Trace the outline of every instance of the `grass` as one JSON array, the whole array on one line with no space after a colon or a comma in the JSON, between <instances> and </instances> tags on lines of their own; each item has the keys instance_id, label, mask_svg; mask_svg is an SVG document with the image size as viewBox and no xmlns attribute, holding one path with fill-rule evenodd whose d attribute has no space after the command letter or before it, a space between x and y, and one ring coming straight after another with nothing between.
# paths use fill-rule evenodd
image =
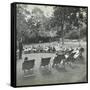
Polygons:
<instances>
[{"instance_id":1,"label":"grass","mask_svg":"<svg viewBox=\"0 0 90 90\"><path fill-rule=\"evenodd\" d=\"M83 55L85 59L85 63L84 64L78 63L77 64L73 63L72 66L74 68L72 68L68 65L67 64L65 69L66 70L64 70L60 68L51 68L51 72L46 72L48 71L42 70L40 68L41 58L44 57L51 57L51 58L50 62L52 66L53 60L53 59L55 55L54 53L37 53L27 54L23 54L23 56L22 60L17 60L17 86L25 85L29 85L44 84L49 84L64 83L79 82L79 81L82 82L86 82L86 55L87 55L86 51L87 53L86 48L86 44L85 42L81 42L81 46L85 48L85 53L84 51ZM23 61L26 56L31 60L31 59L35 59L36 60L35 62L34 71L34 75L26 78L23 77L24 74L22 70L22 65ZM65 42L64 46L62 46L67 48L71 47L78 47L79 43L78 45L78 42ZM49 44L54 45L58 43L56 42L51 42L53 43L48 43L40 44L41 45L51 45ZM26 45L23 47L29 47L32 45ZM33 44L36 46L39 44L37 44Z\"/></svg>"}]
</instances>

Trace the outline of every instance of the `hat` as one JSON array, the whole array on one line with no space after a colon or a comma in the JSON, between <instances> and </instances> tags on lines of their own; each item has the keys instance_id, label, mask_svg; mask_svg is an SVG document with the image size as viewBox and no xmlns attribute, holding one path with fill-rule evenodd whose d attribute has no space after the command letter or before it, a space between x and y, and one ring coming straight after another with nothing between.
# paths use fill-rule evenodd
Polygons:
<instances>
[{"instance_id":1,"label":"hat","mask_svg":"<svg viewBox=\"0 0 90 90\"><path fill-rule=\"evenodd\" d=\"M27 58L26 56L24 60L28 60L28 56Z\"/></svg>"}]
</instances>

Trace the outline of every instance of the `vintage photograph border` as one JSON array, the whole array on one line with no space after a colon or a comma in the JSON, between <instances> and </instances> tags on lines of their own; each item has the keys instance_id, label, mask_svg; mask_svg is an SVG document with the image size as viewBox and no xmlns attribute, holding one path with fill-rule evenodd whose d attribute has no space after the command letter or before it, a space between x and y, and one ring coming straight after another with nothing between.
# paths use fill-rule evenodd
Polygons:
<instances>
[{"instance_id":1,"label":"vintage photograph border","mask_svg":"<svg viewBox=\"0 0 90 90\"><path fill-rule=\"evenodd\" d=\"M46 86L57 85L61 85L76 84L81 84L88 83L88 6L81 6L67 5L53 4L48 4L36 3L32 3L18 2L13 2L15 3L11 3L11 86L16 87L25 87L40 86ZM16 48L17 50L16 39L17 34L16 27L16 14L17 14L16 10L16 6L17 4L21 4L34 5L38 5L51 6L55 6L70 7L76 7L77 8L78 7L87 8L87 29L86 36L87 40L86 38L87 41L86 42L87 46L86 44L87 50L86 54L87 52L87 57L86 55L87 59L86 57L87 60L86 65L87 63L86 68L86 74L87 72L86 77L86 82L75 82L71 83L73 82L69 83L65 83L51 84L41 84L37 85L39 84L35 85L27 85L17 86L16 83L17 83L16 78L17 73L16 68Z\"/></svg>"}]
</instances>

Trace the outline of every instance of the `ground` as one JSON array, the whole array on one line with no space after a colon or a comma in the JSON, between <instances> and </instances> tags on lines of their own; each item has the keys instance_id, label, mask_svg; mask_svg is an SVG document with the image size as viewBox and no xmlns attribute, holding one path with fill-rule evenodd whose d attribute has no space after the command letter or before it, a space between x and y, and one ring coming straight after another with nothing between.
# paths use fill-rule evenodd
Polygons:
<instances>
[{"instance_id":1,"label":"ground","mask_svg":"<svg viewBox=\"0 0 90 90\"><path fill-rule=\"evenodd\" d=\"M23 57L20 61L18 58L17 63L17 86L27 85L31 85L44 84L51 84L62 83L66 83L81 82L86 82L86 73L87 75L86 71L87 73L86 69L87 70L86 68L87 64L86 66L87 62L86 64L87 60L86 58L87 52L86 54L87 50L86 52L87 48L86 50L86 44L85 42L81 42L81 46L85 48L85 50L84 55L83 53L85 63L81 64L83 63L73 63L71 68L69 65L66 65L65 69L58 68L54 69L56 68L51 68L51 72L47 72L47 70L45 71L46 70L41 70L40 67L41 57L51 57L51 61L50 62L52 66L53 59L55 55L55 53L37 53L27 54L23 54ZM24 56L25 58L27 55L29 59L35 59L34 75L29 77L22 77L24 76L24 72L22 70L22 64L24 60ZM65 42L65 45L62 47L67 47L67 48L71 46L73 47L73 48L78 46L78 42ZM27 45L24 47L28 47L31 45ZM50 44L48 43L44 43L44 45L46 44ZM36 43L35 45L37 45Z\"/></svg>"}]
</instances>

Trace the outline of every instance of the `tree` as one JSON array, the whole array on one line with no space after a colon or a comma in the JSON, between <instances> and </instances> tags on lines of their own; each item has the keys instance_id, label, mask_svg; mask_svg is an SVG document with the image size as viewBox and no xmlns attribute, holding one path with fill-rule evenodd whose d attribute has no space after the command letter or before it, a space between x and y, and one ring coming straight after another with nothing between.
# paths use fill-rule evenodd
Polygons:
<instances>
[{"instance_id":1,"label":"tree","mask_svg":"<svg viewBox=\"0 0 90 90\"><path fill-rule=\"evenodd\" d=\"M87 9L86 11L86 8L72 7L61 7L55 6L54 9L54 15L52 19L52 24L51 22L52 27L57 26L58 27L57 30L57 35L59 35L59 37L62 37L62 46L64 44L64 40L65 32L68 32L66 31L70 32L68 30L73 30L74 27L77 27L77 30L80 29L81 25L81 22L86 22L83 20L86 20L86 17L82 17L84 16L83 13L84 11L86 14Z\"/></svg>"},{"instance_id":2,"label":"tree","mask_svg":"<svg viewBox=\"0 0 90 90\"><path fill-rule=\"evenodd\" d=\"M20 4L18 5L17 6L17 13L16 22L17 20L16 24L17 28L16 27L17 31L17 40L21 39L21 37L24 41L25 37L24 37L26 32L28 29L27 23L26 20L26 15L30 14L26 9L27 6L25 5Z\"/></svg>"},{"instance_id":3,"label":"tree","mask_svg":"<svg viewBox=\"0 0 90 90\"><path fill-rule=\"evenodd\" d=\"M43 23L42 20L43 22L42 18L44 17L43 12L43 11L38 8L34 8L32 11L31 18L29 18L27 24L28 22L28 28L30 32L30 35L37 38L39 35L39 31L42 29L40 29Z\"/></svg>"}]
</instances>

